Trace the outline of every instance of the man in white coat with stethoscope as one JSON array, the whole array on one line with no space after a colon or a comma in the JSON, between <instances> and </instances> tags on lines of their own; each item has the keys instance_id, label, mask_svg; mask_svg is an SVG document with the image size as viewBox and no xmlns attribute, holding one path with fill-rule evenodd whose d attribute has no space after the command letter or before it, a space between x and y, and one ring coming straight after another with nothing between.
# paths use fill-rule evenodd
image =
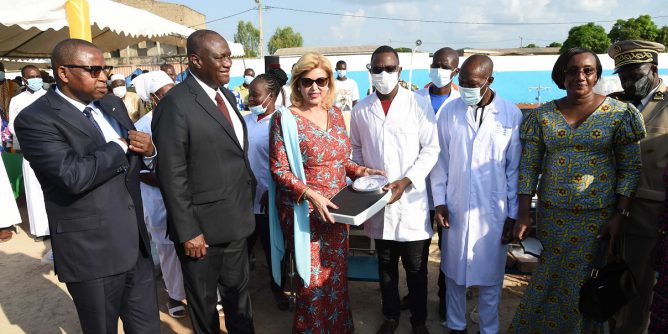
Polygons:
<instances>
[{"instance_id":1,"label":"man in white coat with stethoscope","mask_svg":"<svg viewBox=\"0 0 668 334\"><path fill-rule=\"evenodd\" d=\"M360 164L376 169L384 170L391 183L384 188L392 191L391 204L367 221L364 225L365 232L370 238L374 238L379 261L379 271L381 278L382 312L386 319L377 334L394 333L398 325L400 310L398 263L400 256L406 272L413 333L429 333L425 326L426 318L428 250L433 231L428 216L428 201L426 187L426 178L436 162L439 150L434 113L426 101L398 85L398 80L401 69L396 51L388 46L380 46L371 56L370 72L375 91L357 104L352 111L350 137L353 150L353 160Z\"/></svg>"},{"instance_id":2,"label":"man in white coat with stethoscope","mask_svg":"<svg viewBox=\"0 0 668 334\"><path fill-rule=\"evenodd\" d=\"M424 98L431 107L435 114L435 119L438 120L439 116L446 105L460 97L459 91L455 89L452 81L459 72L459 55L453 48L445 47L434 52L429 70L429 76L432 84L414 93L420 97ZM438 310L440 319L445 321L445 277L442 271L439 269L438 282L438 289L437 294L439 298L439 306ZM427 180L427 190L429 202L430 216L430 220L434 220L434 208L430 184L430 180ZM440 250L442 234L442 227L437 225L437 231Z\"/></svg>"},{"instance_id":3,"label":"man in white coat with stethoscope","mask_svg":"<svg viewBox=\"0 0 668 334\"><path fill-rule=\"evenodd\" d=\"M446 275L447 326L451 329L450 333L466 333L466 288L470 286L480 286L478 306L481 334L499 333L499 310L507 248L518 207L517 195L518 169L521 152L519 129L522 118L521 111L511 102L501 98L489 87L492 82L493 63L488 56L475 55L468 58L461 67L459 78L461 98L447 105L438 119L438 134L441 151L437 164L430 174L434 203L436 207L435 222L445 228L442 249L441 269Z\"/></svg>"}]
</instances>

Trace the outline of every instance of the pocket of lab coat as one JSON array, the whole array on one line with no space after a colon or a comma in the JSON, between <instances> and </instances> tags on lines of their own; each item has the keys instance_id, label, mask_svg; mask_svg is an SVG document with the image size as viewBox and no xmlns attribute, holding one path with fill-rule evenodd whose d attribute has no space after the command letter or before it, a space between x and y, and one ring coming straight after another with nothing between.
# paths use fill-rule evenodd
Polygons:
<instances>
[{"instance_id":1,"label":"pocket of lab coat","mask_svg":"<svg viewBox=\"0 0 668 334\"><path fill-rule=\"evenodd\" d=\"M508 146L509 146L511 136L510 132L504 131L506 130L501 131L497 128L491 139L492 144L491 147L491 158L496 162L500 164L505 162L505 158Z\"/></svg>"}]
</instances>

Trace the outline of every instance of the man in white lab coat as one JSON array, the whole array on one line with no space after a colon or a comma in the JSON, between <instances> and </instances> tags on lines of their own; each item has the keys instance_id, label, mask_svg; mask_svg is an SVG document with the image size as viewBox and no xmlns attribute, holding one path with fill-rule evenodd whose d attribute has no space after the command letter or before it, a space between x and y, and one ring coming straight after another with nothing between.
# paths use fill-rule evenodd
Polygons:
<instances>
[{"instance_id":1,"label":"man in white lab coat","mask_svg":"<svg viewBox=\"0 0 668 334\"><path fill-rule=\"evenodd\" d=\"M459 55L453 48L445 47L434 52L429 71L429 76L432 84L415 92L415 94L425 99L435 114L435 118L438 119L441 112L447 104L457 99L460 95L458 90L454 89L452 81L459 72ZM445 276L441 270L439 270L438 280L439 316L443 321L445 316ZM427 190L429 202L430 216L430 221L434 220L434 208L430 184L429 180L427 180ZM440 249L442 234L442 227L437 225L437 231ZM406 295L405 299L409 298ZM404 304L402 299L402 305Z\"/></svg>"},{"instance_id":2,"label":"man in white lab coat","mask_svg":"<svg viewBox=\"0 0 668 334\"><path fill-rule=\"evenodd\" d=\"M388 46L381 46L372 53L369 69L376 92L361 101L354 107L351 118L351 143L353 147L353 161L371 168L384 170L391 183L385 188L392 191L391 204L364 224L365 232L370 238L374 238L379 258L379 270L381 278L382 310L386 320L376 333L392 333L396 330L400 313L400 300L398 288L398 261L400 256L405 270L410 299L411 321L414 333L428 333L425 326L426 316L428 248L433 231L428 216L428 203L426 187L426 178L436 162L439 151L434 114L425 100L398 86L398 79L401 69L396 51Z\"/></svg>"},{"instance_id":3,"label":"man in white lab coat","mask_svg":"<svg viewBox=\"0 0 668 334\"><path fill-rule=\"evenodd\" d=\"M44 195L40 184L28 161L23 159L22 168L26 198L26 203L29 219L30 233L37 238L44 238L50 235L47 213L45 207ZM21 71L23 81L26 86L26 90L13 98L10 102L9 109L9 121L8 126L14 137L14 147L20 150L20 144L14 130L14 121L21 111L46 93L43 87L43 83L40 71L35 65L26 65Z\"/></svg>"},{"instance_id":4,"label":"man in white lab coat","mask_svg":"<svg viewBox=\"0 0 668 334\"><path fill-rule=\"evenodd\" d=\"M470 286L480 286L479 302L478 306L481 334L499 333L499 320L498 311L502 287L507 247L518 207L517 196L518 168L521 151L519 128L522 118L521 111L511 102L501 98L491 89L493 64L489 56L475 55L468 58L461 67L459 79L461 98L445 106L438 121L438 134L441 151L437 164L430 174L434 203L436 207L435 222L445 228L442 249L441 269L446 275L447 324L452 333L466 333L466 288Z\"/></svg>"}]
</instances>

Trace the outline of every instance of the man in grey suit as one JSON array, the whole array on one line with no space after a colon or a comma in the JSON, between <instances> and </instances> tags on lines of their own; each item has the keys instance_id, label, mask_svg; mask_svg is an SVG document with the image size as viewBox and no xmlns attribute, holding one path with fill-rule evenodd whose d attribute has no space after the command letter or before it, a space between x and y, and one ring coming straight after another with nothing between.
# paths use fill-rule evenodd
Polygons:
<instances>
[{"instance_id":1,"label":"man in grey suit","mask_svg":"<svg viewBox=\"0 0 668 334\"><path fill-rule=\"evenodd\" d=\"M234 95L222 86L230 81L231 54L228 44L217 32L199 29L188 37L187 44L190 73L186 79L167 93L156 108L152 125L154 139L159 153L156 170L168 215L168 233L174 242L182 267L189 311L195 333L219 333L219 321L216 309L217 285L221 285L221 297L225 314L226 328L229 333L254 333L250 299L248 291L249 272L246 239L254 230L254 216L252 208L256 181L249 166L247 149L248 145L245 124L237 109Z\"/></svg>"}]
</instances>

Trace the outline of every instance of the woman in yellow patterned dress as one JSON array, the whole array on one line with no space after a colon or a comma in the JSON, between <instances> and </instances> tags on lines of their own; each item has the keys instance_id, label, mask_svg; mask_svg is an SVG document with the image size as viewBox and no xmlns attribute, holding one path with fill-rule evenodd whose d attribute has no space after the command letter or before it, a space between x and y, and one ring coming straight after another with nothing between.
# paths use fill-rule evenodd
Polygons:
<instances>
[{"instance_id":1,"label":"woman in yellow patterned dress","mask_svg":"<svg viewBox=\"0 0 668 334\"><path fill-rule=\"evenodd\" d=\"M507 333L533 334L566 333L601 333L602 324L583 318L578 311L579 289L590 273L598 236L611 238L613 244L618 235L622 219L627 212L636 188L641 166L639 140L646 135L642 118L634 106L594 93L593 88L603 72L598 57L591 50L574 48L561 55L553 67L552 78L559 88L566 90L567 96L548 103L528 113L521 127L523 148L519 179L519 214L514 233L516 238L521 240L525 237L530 223L529 214L530 203L541 175L537 192L539 201L537 207L537 236L545 247L539 262Z\"/></svg>"}]
</instances>

